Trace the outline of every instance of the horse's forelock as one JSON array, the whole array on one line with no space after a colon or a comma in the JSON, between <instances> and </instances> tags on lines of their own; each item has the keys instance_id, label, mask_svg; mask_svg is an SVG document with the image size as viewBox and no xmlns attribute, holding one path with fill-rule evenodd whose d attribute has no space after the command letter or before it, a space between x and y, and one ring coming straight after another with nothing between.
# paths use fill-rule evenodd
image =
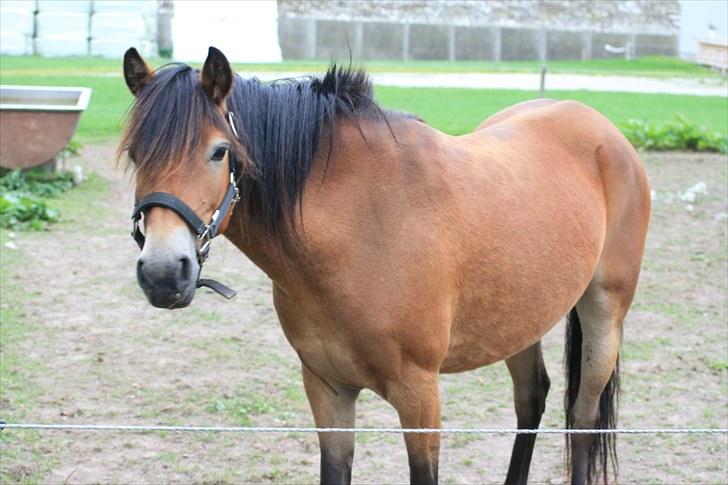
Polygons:
<instances>
[{"instance_id":1,"label":"horse's forelock","mask_svg":"<svg viewBox=\"0 0 728 485\"><path fill-rule=\"evenodd\" d=\"M193 160L191 156L200 143L203 131L208 127L213 127L223 131L228 131L229 127L217 107L203 92L197 71L186 64L169 64L158 69L154 74L151 81L137 96L129 114L126 130L120 144L120 151L127 151L130 165L141 178L154 177L171 172L181 167L184 162Z\"/></svg>"}]
</instances>

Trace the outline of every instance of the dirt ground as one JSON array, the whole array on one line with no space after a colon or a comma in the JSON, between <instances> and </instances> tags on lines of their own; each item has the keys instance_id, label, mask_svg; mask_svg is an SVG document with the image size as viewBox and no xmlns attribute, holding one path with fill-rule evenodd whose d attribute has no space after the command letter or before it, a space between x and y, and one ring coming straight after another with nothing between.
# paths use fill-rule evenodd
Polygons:
<instances>
[{"instance_id":1,"label":"dirt ground","mask_svg":"<svg viewBox=\"0 0 728 485\"><path fill-rule=\"evenodd\" d=\"M272 309L269 280L227 241L216 240L204 272L238 290L238 296L230 302L201 290L190 308L175 312L153 309L136 285L134 266L138 250L130 237L131 187L112 165L113 144L85 147L80 158L69 160L97 176L61 199L63 221L44 233L5 235L17 248L2 247L4 331L0 418L10 422L300 426L313 425L300 378L298 359L286 342ZM620 427L728 427L728 352L727 249L728 173L725 155L646 154L644 158L654 191L654 208L643 274L633 308L625 323ZM315 434L202 434L4 430L0 434L0 477L4 483L314 483L318 481L318 448ZM637 435L619 437L620 483L726 483L728 479L728 435ZM514 427L510 377L502 363L475 371L442 377L443 427ZM442 483L503 483L513 437L488 435L445 435L442 441L440 473ZM358 435L353 480L358 483L407 483L407 459L401 435ZM543 341L552 384L542 427L563 427L563 324L559 324ZM556 484L565 482L563 436L543 435L537 439L530 482ZM359 426L399 426L394 410L372 393L364 391L357 412Z\"/></svg>"}]
</instances>

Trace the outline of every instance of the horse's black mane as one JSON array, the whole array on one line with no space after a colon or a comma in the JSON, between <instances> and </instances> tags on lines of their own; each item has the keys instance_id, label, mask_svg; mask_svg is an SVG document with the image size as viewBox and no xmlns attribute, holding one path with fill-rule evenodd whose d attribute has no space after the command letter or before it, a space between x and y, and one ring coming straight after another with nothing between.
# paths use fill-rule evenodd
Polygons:
<instances>
[{"instance_id":1,"label":"horse's black mane","mask_svg":"<svg viewBox=\"0 0 728 485\"><path fill-rule=\"evenodd\" d=\"M359 127L359 120L379 120L387 124L392 112L382 110L374 100L371 81L364 70L338 67L334 63L322 78L313 77L281 80L268 83L236 76L232 92L227 100L229 109L234 115L242 146L233 147L231 151L239 162L249 157L257 168L253 173L245 170L239 184L242 201L249 216L274 235L284 235L292 226L295 205L300 198L325 126L329 135L320 148L330 150L336 131L337 119L345 117ZM206 122L230 134L227 123L201 89L198 71L184 64L170 64L157 70L149 85L145 87L135 101L127 131L122 141L121 149L127 149L138 170L161 170L171 163L178 163L196 148L201 138L200 128Z\"/></svg>"},{"instance_id":2,"label":"horse's black mane","mask_svg":"<svg viewBox=\"0 0 728 485\"><path fill-rule=\"evenodd\" d=\"M330 151L338 117L346 117L358 125L360 119L386 119L384 113L374 100L371 81L364 70L342 69L333 64L323 78L309 77L301 79L278 80L272 83L263 83L256 79L236 78L232 94L228 99L228 107L241 122L243 142L259 171L258 176L241 183L241 195L249 213L273 232L285 231L284 225L292 221L294 206L301 196L318 147ZM328 129L328 138L319 145L325 122Z\"/></svg>"}]
</instances>

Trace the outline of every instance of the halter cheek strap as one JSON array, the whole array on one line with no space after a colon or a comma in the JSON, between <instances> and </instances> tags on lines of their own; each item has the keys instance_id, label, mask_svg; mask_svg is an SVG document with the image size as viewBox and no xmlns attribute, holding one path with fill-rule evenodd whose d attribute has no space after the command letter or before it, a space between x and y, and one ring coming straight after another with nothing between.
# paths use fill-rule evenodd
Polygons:
<instances>
[{"instance_id":1,"label":"halter cheek strap","mask_svg":"<svg viewBox=\"0 0 728 485\"><path fill-rule=\"evenodd\" d=\"M137 200L132 215L133 227L132 236L141 250L144 246L145 237L140 227L140 220L145 211L152 207L163 207L174 211L188 226L197 239L196 253L201 273L202 266L209 255L211 240L219 234L221 225L239 200L239 191L236 183L237 177L236 163L229 152L229 169L230 175L229 184L222 202L212 215L211 220L207 225L185 202L172 194L164 192L154 192L147 195L141 201ZM198 273L197 287L208 287L225 298L230 299L235 296L236 292L223 284L211 279L200 279ZM233 121L232 112L228 112L228 120L233 132L237 138L238 134Z\"/></svg>"}]
</instances>

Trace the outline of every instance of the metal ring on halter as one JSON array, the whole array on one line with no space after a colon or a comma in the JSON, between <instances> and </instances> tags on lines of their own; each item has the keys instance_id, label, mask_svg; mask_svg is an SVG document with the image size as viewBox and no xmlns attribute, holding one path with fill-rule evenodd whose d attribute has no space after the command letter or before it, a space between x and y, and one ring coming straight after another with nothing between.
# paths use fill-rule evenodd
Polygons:
<instances>
[{"instance_id":1,"label":"metal ring on halter","mask_svg":"<svg viewBox=\"0 0 728 485\"><path fill-rule=\"evenodd\" d=\"M227 117L232 131L236 138L240 138L235 125L234 120L234 116L232 111L228 111L228 115Z\"/></svg>"}]
</instances>

